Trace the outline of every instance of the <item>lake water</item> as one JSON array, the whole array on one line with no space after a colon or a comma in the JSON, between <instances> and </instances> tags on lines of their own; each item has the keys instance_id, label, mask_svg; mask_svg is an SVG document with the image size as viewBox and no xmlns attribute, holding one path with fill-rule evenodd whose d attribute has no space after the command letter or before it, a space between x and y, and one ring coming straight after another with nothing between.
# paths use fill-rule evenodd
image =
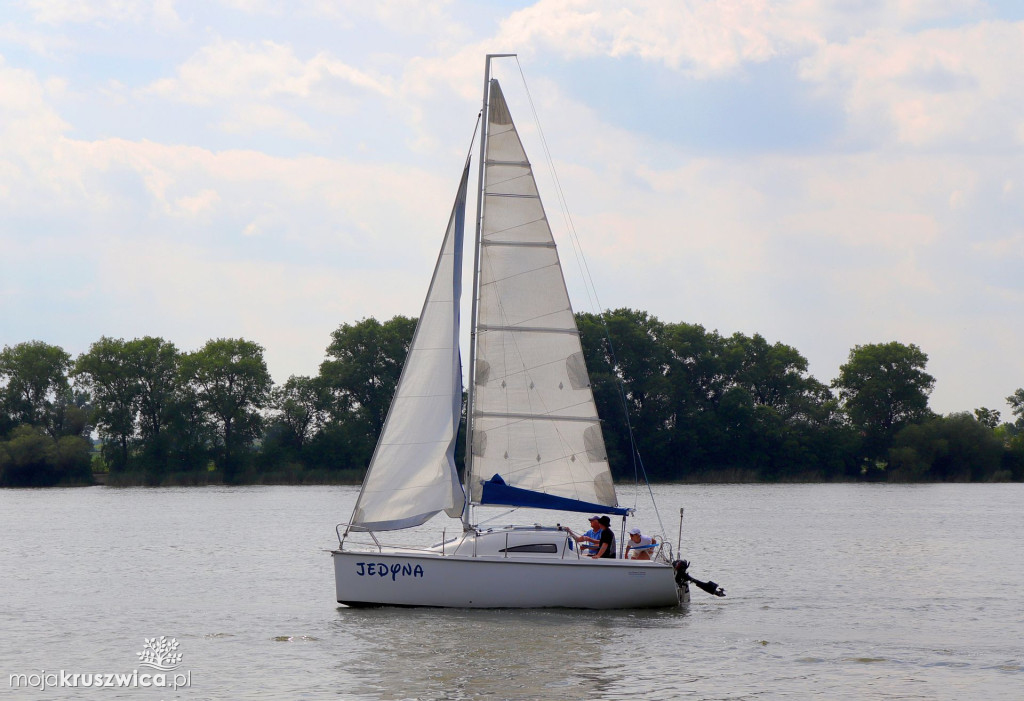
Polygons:
<instances>
[{"instance_id":1,"label":"lake water","mask_svg":"<svg viewBox=\"0 0 1024 701\"><path fill-rule=\"evenodd\" d=\"M679 506L686 507L682 546L694 576L721 583L729 597L717 600L694 588L692 604L680 610L596 612L576 611L349 609L335 604L331 557L335 523L349 518L356 487L245 487L237 488L0 490L0 694L13 699L93 698L280 699L804 699L1023 699L1024 680L1024 485L766 485L656 486L663 526L641 498L643 529L676 539ZM144 673L138 653L160 636L177 641L181 664L165 679L188 672L186 688L81 688L22 688L10 691L10 675L85 674ZM411 537L436 541L448 519L439 517ZM555 519L584 528L584 515L557 515ZM495 523L533 522L533 514L520 514ZM632 491L619 488L621 501L633 503Z\"/></svg>"}]
</instances>

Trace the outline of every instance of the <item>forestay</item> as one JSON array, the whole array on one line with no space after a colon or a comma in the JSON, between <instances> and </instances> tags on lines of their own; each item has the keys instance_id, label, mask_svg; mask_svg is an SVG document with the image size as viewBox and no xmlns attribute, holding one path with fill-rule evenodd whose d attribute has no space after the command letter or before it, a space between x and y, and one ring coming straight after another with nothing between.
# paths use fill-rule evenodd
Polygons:
<instances>
[{"instance_id":1,"label":"forestay","mask_svg":"<svg viewBox=\"0 0 1024 701\"><path fill-rule=\"evenodd\" d=\"M481 503L481 482L497 474L511 487L610 506L617 503L601 429L578 334L556 249L531 168L498 83L490 81L479 268L476 350L472 399L472 460L467 485L473 503Z\"/></svg>"},{"instance_id":2,"label":"forestay","mask_svg":"<svg viewBox=\"0 0 1024 701\"><path fill-rule=\"evenodd\" d=\"M465 503L464 493L455 467L454 453L461 412L462 384L459 350L459 315L465 206L469 167L468 159L432 279L393 401L354 509L352 526L368 530L393 530L420 525L442 510L455 519L461 516Z\"/></svg>"}]
</instances>

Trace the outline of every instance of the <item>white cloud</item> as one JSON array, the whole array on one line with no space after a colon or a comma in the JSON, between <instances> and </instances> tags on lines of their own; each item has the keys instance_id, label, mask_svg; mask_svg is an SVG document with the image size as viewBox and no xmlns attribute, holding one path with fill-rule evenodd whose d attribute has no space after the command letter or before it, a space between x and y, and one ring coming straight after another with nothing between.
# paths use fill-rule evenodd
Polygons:
<instances>
[{"instance_id":1,"label":"white cloud","mask_svg":"<svg viewBox=\"0 0 1024 701\"><path fill-rule=\"evenodd\" d=\"M0 295L5 303L26 311L40 302L37 287L51 288L68 309L81 309L85 338L63 341L81 322L59 324L53 309L48 315L49 339L76 354L102 334L129 337L150 334L166 337L185 349L197 347L210 337L243 336L264 344L273 374L281 382L291 373L315 374L332 330L340 323L371 315L416 314L430 271L419 264L434 259L453 194L454 180L402 164L368 164L312 157L275 157L252 151L221 151L121 139L73 140L57 129L39 132L33 143L12 144L10 134L23 135L15 120L3 120L0 144L0 188L8 215L36 221L31 237L12 225L1 227ZM21 105L4 104L7 114L16 107L33 119L48 113L39 86L26 71L0 70L0 94L17 94ZM48 263L28 279L19 274L34 261ZM4 339L24 333L23 324L4 326Z\"/></svg>"},{"instance_id":2,"label":"white cloud","mask_svg":"<svg viewBox=\"0 0 1024 701\"><path fill-rule=\"evenodd\" d=\"M929 21L942 21L980 9L980 0L901 0L897 2L837 4L828 0L796 0L772 2L765 0L680 0L669 3L652 0L540 0L503 18L494 36L431 56L414 57L407 65L402 86L407 93L423 97L431 94L438 83L467 99L477 92L474 79L479 72L480 57L487 53L516 52L525 57L545 52L568 58L615 58L634 57L660 64L699 80L719 79L741 70L747 64L760 64L781 57L815 56L819 51L835 50L836 43L881 28L894 32Z\"/></svg>"},{"instance_id":3,"label":"white cloud","mask_svg":"<svg viewBox=\"0 0 1024 701\"><path fill-rule=\"evenodd\" d=\"M378 0L372 3L361 0L219 0L220 4L249 14L260 15L282 16L287 14L337 20L350 24L352 19L368 17L399 30L412 29L425 32L434 30L438 24L450 25L452 21L445 11L452 5L452 0Z\"/></svg>"},{"instance_id":4,"label":"white cloud","mask_svg":"<svg viewBox=\"0 0 1024 701\"><path fill-rule=\"evenodd\" d=\"M295 139L315 140L319 134L306 122L287 110L268 104L256 104L242 104L230 109L228 114L218 123L222 131L233 134L252 134L261 131L274 131Z\"/></svg>"},{"instance_id":5,"label":"white cloud","mask_svg":"<svg viewBox=\"0 0 1024 701\"><path fill-rule=\"evenodd\" d=\"M761 0L683 0L667 3L654 0L541 0L502 19L495 35L434 56L417 56L407 63L403 84L406 93L423 97L431 94L438 83L467 99L479 92L480 60L484 54L514 52L524 57L547 52L567 58L622 57L635 56L704 79L733 72L747 62L761 63L778 56L806 50L825 43L813 11L809 20L802 11L809 2L771 3Z\"/></svg>"},{"instance_id":6,"label":"white cloud","mask_svg":"<svg viewBox=\"0 0 1024 701\"><path fill-rule=\"evenodd\" d=\"M988 241L977 242L972 245L972 249L986 256L997 260L1016 259L1024 259L1024 232L1019 232L1008 236Z\"/></svg>"},{"instance_id":7,"label":"white cloud","mask_svg":"<svg viewBox=\"0 0 1024 701\"><path fill-rule=\"evenodd\" d=\"M280 15L284 13L286 9L282 0L220 0L220 3L227 7L244 12L256 14L269 14Z\"/></svg>"},{"instance_id":8,"label":"white cloud","mask_svg":"<svg viewBox=\"0 0 1024 701\"><path fill-rule=\"evenodd\" d=\"M873 31L843 44L827 46L801 63L801 77L820 86L822 93L841 99L856 131L863 135L888 135L890 140L917 147L935 144L1024 143L1024 95L1019 87L1024 84L1024 23L987 22L970 26L908 33L888 30Z\"/></svg>"},{"instance_id":9,"label":"white cloud","mask_svg":"<svg viewBox=\"0 0 1024 701\"><path fill-rule=\"evenodd\" d=\"M211 211L216 205L220 201L220 197L216 191L211 189L206 189L196 194L178 198L175 202L175 206L180 213L193 217L205 212Z\"/></svg>"},{"instance_id":10,"label":"white cloud","mask_svg":"<svg viewBox=\"0 0 1024 701\"><path fill-rule=\"evenodd\" d=\"M84 23L104 20L121 21L136 21L141 18L148 4L142 0L25 0L26 7L30 9L36 21L46 23Z\"/></svg>"},{"instance_id":11,"label":"white cloud","mask_svg":"<svg viewBox=\"0 0 1024 701\"><path fill-rule=\"evenodd\" d=\"M980 0L902 0L880 3L837 3L826 0L795 0L770 2L766 0L680 0L668 3L655 0L542 0L512 14L502 21L495 43L512 47L542 47L568 57L636 57L661 64L698 78L710 78L734 71L749 63L761 63L781 56L805 54L833 41L881 26L899 28L979 10Z\"/></svg>"},{"instance_id":12,"label":"white cloud","mask_svg":"<svg viewBox=\"0 0 1024 701\"><path fill-rule=\"evenodd\" d=\"M410 32L430 33L440 38L462 31L455 18L447 10L453 4L451 0L378 0L374 2L365 2L365 0L310 0L307 6L307 12L324 16L345 18L362 17L370 17L382 25L403 33Z\"/></svg>"},{"instance_id":13,"label":"white cloud","mask_svg":"<svg viewBox=\"0 0 1024 701\"><path fill-rule=\"evenodd\" d=\"M210 338L229 336L250 338L264 346L269 367L276 382L283 382L291 374L316 375L331 332L343 321L352 321L372 314L384 319L398 312L410 313L404 298L417 296L429 280L429 270L413 275L397 270L340 271L338 261L287 262L212 258L206 249L193 245L159 241L115 240L96 261L98 285L92 295L109 302L93 316L95 327L113 335L131 337L147 334L165 337L188 351L199 347ZM374 291L374 304L366 303L368 290ZM123 295L125 289L133 290L133 295Z\"/></svg>"},{"instance_id":14,"label":"white cloud","mask_svg":"<svg viewBox=\"0 0 1024 701\"><path fill-rule=\"evenodd\" d=\"M72 48L73 44L68 36L30 29L21 24L9 22L0 25L0 43L7 46L24 46L36 54L47 57L51 57L57 53L66 51Z\"/></svg>"},{"instance_id":15,"label":"white cloud","mask_svg":"<svg viewBox=\"0 0 1024 701\"><path fill-rule=\"evenodd\" d=\"M60 167L62 136L70 127L48 103L48 91L61 91L64 83L58 81L43 85L31 71L8 67L0 56L0 196L9 200L8 206L18 201L27 184L39 185L49 193L59 190L63 178Z\"/></svg>"},{"instance_id":16,"label":"white cloud","mask_svg":"<svg viewBox=\"0 0 1024 701\"><path fill-rule=\"evenodd\" d=\"M209 107L222 112L223 116L215 122L224 132L238 134L251 134L261 131L277 132L290 138L312 140L318 138L318 131L308 123L308 111L337 115L352 113L367 97L391 98L394 93L390 78L371 74L321 52L306 60L300 59L288 45L267 41L253 43L219 40L200 49L178 67L176 77L158 79L140 91L141 96L153 96L188 105Z\"/></svg>"},{"instance_id":17,"label":"white cloud","mask_svg":"<svg viewBox=\"0 0 1024 701\"><path fill-rule=\"evenodd\" d=\"M822 42L819 30L798 11L804 3L769 3L762 0L722 0L718 2L679 2L667 3L651 1L624 3L613 0L582 2L578 0L543 0L528 8L515 12L502 22L498 38L512 46L545 46L567 56L636 56L702 77L729 72L746 62L762 62L781 54Z\"/></svg>"},{"instance_id":18,"label":"white cloud","mask_svg":"<svg viewBox=\"0 0 1024 701\"><path fill-rule=\"evenodd\" d=\"M308 98L330 79L337 79L353 87L387 96L393 92L386 78L375 77L321 53L306 62L295 56L291 47L269 41L245 44L235 41L219 41L201 49L178 68L178 77L161 79L147 88L145 92L159 95L166 98L194 104L207 104L240 98L264 100L282 96Z\"/></svg>"},{"instance_id":19,"label":"white cloud","mask_svg":"<svg viewBox=\"0 0 1024 701\"><path fill-rule=\"evenodd\" d=\"M60 316L71 304L85 344L102 335L162 335L189 349L214 336L247 336L265 345L276 378L315 371L331 330L344 320L416 313L449 209L468 129L480 97L481 57L486 52L519 50L603 304L646 309L669 321L684 320L789 342L810 358L814 375L829 380L854 344L891 340L919 343L932 357L945 411L998 403L1012 389L998 384L1024 369L1019 352L1021 286L1006 270L1023 255L1020 224L1021 57L1019 23L961 21L978 3L951 1L836 3L823 0L687 2L674 3L546 0L478 23L467 40L449 4L236 1L194 13L210 25L133 64L142 35L116 47L132 70L76 69L93 55L76 27L68 27L77 67L50 61L36 71L0 64L0 199L13 224L1 227L0 296L63 333L72 323ZM579 56L599 70L605 57L637 57L621 64L646 81L651 63L671 69L670 79L735 88L747 65L804 58L795 79L848 110L851 138L837 154L828 142L806 152L776 148L722 152L703 144L698 159L678 144L611 126L588 104L587 85L576 85L570 100L556 69ZM151 31L156 17L143 3L30 4L39 22L123 24L127 31ZM576 271L523 96L512 108L534 161L569 277ZM357 49L295 39L313 16L343 32L358 32ZM329 158L300 155L281 136L330 145ZM17 44L44 48L56 33L23 36ZM950 378L969 363L985 365L967 382ZM21 273L39 259L48 261L38 280ZM93 128L79 116L93 90ZM28 327L20 320L8 336L23 341ZM50 308L29 304L54 289ZM666 100L665 111L689 108Z\"/></svg>"},{"instance_id":20,"label":"white cloud","mask_svg":"<svg viewBox=\"0 0 1024 701\"><path fill-rule=\"evenodd\" d=\"M971 334L971 329L1006 325L1022 286L1011 278L993 279L992 256L1021 256L1020 221L1008 176L1020 168L1014 150L998 153L876 151L802 154L775 153L693 157L600 123L586 108L555 97L543 107L548 114L573 115L547 136L560 153L581 154L573 165L558 164L604 305L643 308L667 320L686 320L727 332L759 333L795 346L811 360L811 372L824 381L832 379L853 345L892 340L919 344L932 355L933 369L940 378L935 407L945 412L999 403L1008 374L1024 370L1007 337L996 343L989 333ZM979 369L972 374L973 390L953 376L961 357L999 357L998 369ZM563 237L561 249L570 277L574 266ZM545 197L551 221L560 223L553 198ZM652 166L675 158L680 162L676 167Z\"/></svg>"},{"instance_id":21,"label":"white cloud","mask_svg":"<svg viewBox=\"0 0 1024 701\"><path fill-rule=\"evenodd\" d=\"M45 24L108 24L121 23L136 24L150 19L156 26L173 27L181 26L181 22L174 8L175 0L25 0L24 4L29 10L36 21Z\"/></svg>"}]
</instances>

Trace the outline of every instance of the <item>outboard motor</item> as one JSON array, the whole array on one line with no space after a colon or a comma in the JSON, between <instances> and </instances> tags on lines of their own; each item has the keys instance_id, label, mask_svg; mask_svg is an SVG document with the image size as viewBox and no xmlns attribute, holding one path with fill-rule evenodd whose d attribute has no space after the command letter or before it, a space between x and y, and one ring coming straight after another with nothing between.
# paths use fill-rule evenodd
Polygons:
<instances>
[{"instance_id":1,"label":"outboard motor","mask_svg":"<svg viewBox=\"0 0 1024 701\"><path fill-rule=\"evenodd\" d=\"M692 582L699 588L712 595L720 597L726 596L725 590L713 581L703 582L692 577L687 572L689 565L688 561L684 560L677 560L672 563L675 570L675 579L677 586L681 587L685 586L688 582Z\"/></svg>"},{"instance_id":2,"label":"outboard motor","mask_svg":"<svg viewBox=\"0 0 1024 701\"><path fill-rule=\"evenodd\" d=\"M688 582L688 576L687 569L689 565L688 561L682 560L677 560L672 563L676 574L674 576L677 586L682 587Z\"/></svg>"}]
</instances>

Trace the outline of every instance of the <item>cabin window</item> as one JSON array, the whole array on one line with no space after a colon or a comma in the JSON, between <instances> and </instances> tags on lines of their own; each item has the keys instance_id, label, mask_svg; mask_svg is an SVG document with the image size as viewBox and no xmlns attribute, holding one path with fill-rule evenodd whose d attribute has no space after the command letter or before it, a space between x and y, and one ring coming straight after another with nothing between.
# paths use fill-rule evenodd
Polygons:
<instances>
[{"instance_id":1,"label":"cabin window","mask_svg":"<svg viewBox=\"0 0 1024 701\"><path fill-rule=\"evenodd\" d=\"M557 553L557 545L552 543L544 543L540 544L529 544L513 546L499 550L502 553L510 552L521 553Z\"/></svg>"}]
</instances>

